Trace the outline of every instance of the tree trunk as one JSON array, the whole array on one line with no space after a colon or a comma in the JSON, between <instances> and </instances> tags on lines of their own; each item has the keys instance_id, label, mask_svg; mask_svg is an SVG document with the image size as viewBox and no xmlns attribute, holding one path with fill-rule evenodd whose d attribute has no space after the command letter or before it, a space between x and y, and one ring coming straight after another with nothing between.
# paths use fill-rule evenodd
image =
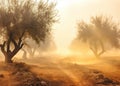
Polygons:
<instances>
[{"instance_id":1,"label":"tree trunk","mask_svg":"<svg viewBox=\"0 0 120 86\"><path fill-rule=\"evenodd\" d=\"M90 45L90 48L96 57L99 57L105 52L104 47L104 46L101 40L96 40L98 41L92 41ZM100 50L99 47L98 46L100 46Z\"/></svg>"},{"instance_id":2,"label":"tree trunk","mask_svg":"<svg viewBox=\"0 0 120 86\"><path fill-rule=\"evenodd\" d=\"M8 56L5 56L5 63L13 63L12 58Z\"/></svg>"},{"instance_id":3,"label":"tree trunk","mask_svg":"<svg viewBox=\"0 0 120 86\"><path fill-rule=\"evenodd\" d=\"M23 34L21 35L18 41L14 41L16 40L12 38L12 34L11 33L7 42L6 41L2 44L0 44L1 50L5 57L5 62L8 63L12 63L13 62L12 59L19 51L23 46L22 40ZM14 47L14 48L12 51L10 47L11 47L11 43L13 43Z\"/></svg>"},{"instance_id":4,"label":"tree trunk","mask_svg":"<svg viewBox=\"0 0 120 86\"><path fill-rule=\"evenodd\" d=\"M93 50L95 49L92 47L90 48L96 57L97 57L101 56L99 55L97 50Z\"/></svg>"}]
</instances>

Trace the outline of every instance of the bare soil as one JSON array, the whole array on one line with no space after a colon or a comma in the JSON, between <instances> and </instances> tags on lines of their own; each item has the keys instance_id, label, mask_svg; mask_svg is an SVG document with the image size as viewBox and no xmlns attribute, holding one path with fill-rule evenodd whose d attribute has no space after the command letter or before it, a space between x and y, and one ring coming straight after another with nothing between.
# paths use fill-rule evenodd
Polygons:
<instances>
[{"instance_id":1,"label":"bare soil","mask_svg":"<svg viewBox=\"0 0 120 86\"><path fill-rule=\"evenodd\" d=\"M71 57L58 59L54 59L50 57L35 57L37 58L25 60L26 63L27 61L27 64L23 63L16 63L16 62L12 64L5 64L1 62L0 65L0 86L120 86L120 57L103 57L99 58L91 59L87 58L85 59L74 57L75 58ZM23 61L24 63L24 59L19 61ZM87 60L89 59L89 61Z\"/></svg>"}]
</instances>

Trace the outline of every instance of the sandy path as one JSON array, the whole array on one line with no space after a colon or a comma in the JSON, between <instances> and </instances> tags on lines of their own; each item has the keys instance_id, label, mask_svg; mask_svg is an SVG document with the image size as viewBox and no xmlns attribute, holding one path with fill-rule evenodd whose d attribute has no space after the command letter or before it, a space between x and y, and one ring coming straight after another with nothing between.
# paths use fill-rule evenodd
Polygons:
<instances>
[{"instance_id":1,"label":"sandy path","mask_svg":"<svg viewBox=\"0 0 120 86\"><path fill-rule=\"evenodd\" d=\"M50 83L54 83L54 80L57 84L58 85L54 84L50 85L51 86L115 86L113 85L118 86L120 86L120 85L117 85L119 80L120 83L120 69L115 65L111 64L111 63L106 61L102 61L102 63L100 63L89 65L82 65L66 63L57 63L53 64L52 62L46 64L42 64L42 67L41 64L38 64L39 67L33 68L33 71L44 78L49 81L50 79ZM103 84L108 84L106 85ZM116 83L117 80L117 84Z\"/></svg>"}]
</instances>

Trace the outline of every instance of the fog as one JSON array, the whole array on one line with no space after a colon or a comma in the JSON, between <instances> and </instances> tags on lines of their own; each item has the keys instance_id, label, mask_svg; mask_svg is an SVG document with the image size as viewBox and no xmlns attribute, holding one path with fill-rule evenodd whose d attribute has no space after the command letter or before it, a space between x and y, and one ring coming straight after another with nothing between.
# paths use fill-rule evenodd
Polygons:
<instances>
[{"instance_id":1,"label":"fog","mask_svg":"<svg viewBox=\"0 0 120 86\"><path fill-rule=\"evenodd\" d=\"M54 28L53 33L56 44L59 50L60 49L64 49L68 48L71 42L76 36L77 29L75 28L77 27L76 23L77 23L81 20L89 21L89 20L91 16L102 15L113 16L114 20L114 21L118 22L120 19L120 15L119 17L120 13L119 9L120 7L120 1L118 0L113 0L115 1L111 0L70 0L69 2L66 0L57 0L56 3L57 1L58 17L60 18L59 22L55 24L53 28Z\"/></svg>"},{"instance_id":2,"label":"fog","mask_svg":"<svg viewBox=\"0 0 120 86\"><path fill-rule=\"evenodd\" d=\"M58 14L57 17L59 20L58 22L54 24L52 32L52 41L48 40L50 42L43 44L41 44L40 47L41 49L35 51L37 51L35 55L37 56L40 52L43 55L45 55L49 53L50 54L66 56L73 55L92 55L94 56L91 50L87 47L89 47L88 43L87 45L83 43L75 43L75 44L71 46L71 45L76 37L77 31L77 23L82 20L88 22L91 16L102 15L108 16L112 16L114 21L117 22L120 20L120 12L118 8L120 8L120 1L118 0L105 0L107 1L101 0L70 0L69 2L66 0L50 0L50 1L56 2L56 9L58 10ZM23 53L23 50L21 50L18 55L18 56L21 55L22 57ZM34 43L30 45L35 47L32 48L39 47L34 44ZM111 51L114 50L116 54L116 50L113 49L109 51ZM48 44L52 42L52 44L48 45ZM72 46L72 51L71 49ZM29 59L29 54L28 57ZM30 43L32 43L31 41ZM1 57L3 57L2 55ZM28 49L29 51L29 48Z\"/></svg>"},{"instance_id":3,"label":"fog","mask_svg":"<svg viewBox=\"0 0 120 86\"><path fill-rule=\"evenodd\" d=\"M0 26L4 26L0 29L3 34L0 38L0 47L2 52L0 52L0 85L5 86L120 86L120 26L120 0L41 0L42 2L46 1L46 3L40 3L39 7L37 3L33 4L32 0L31 0L27 0L21 3L17 3L17 0L7 0L11 2L10 7L6 12L5 9L0 6ZM51 16L47 16L52 14L52 8L54 4L50 4L50 9L47 5L47 2L55 2L56 4L57 16L54 18L59 20L56 22L53 22L57 20L51 20L56 14ZM41 8L41 10L35 11L40 13L34 13L34 9L32 11L32 6L36 7ZM20 13L24 14L25 19L21 21L22 16L18 15L18 20L17 15ZM8 16L12 14L16 13L16 18L13 15L13 19ZM14 7L19 9L23 5L22 10L16 10L16 8L14 12ZM11 19L10 24L7 18ZM27 8L24 13L24 7ZM24 27L22 28L17 29L20 26ZM33 0L34 1L39 2L39 0ZM12 7L12 3L15 5ZM8 23L8 29L6 27ZM24 34L25 31L29 31ZM9 13L10 8L12 9ZM1 15L3 17L1 20ZM13 23L14 19L16 21ZM51 27L52 23L54 25ZM49 34L50 30L52 32ZM23 21L23 23L19 22Z\"/></svg>"}]
</instances>

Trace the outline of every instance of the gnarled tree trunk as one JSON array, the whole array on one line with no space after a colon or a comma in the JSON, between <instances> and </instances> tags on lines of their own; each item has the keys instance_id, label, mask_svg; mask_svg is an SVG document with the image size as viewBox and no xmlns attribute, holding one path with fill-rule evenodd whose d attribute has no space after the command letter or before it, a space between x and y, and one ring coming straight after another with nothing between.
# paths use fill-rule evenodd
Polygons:
<instances>
[{"instance_id":1,"label":"gnarled tree trunk","mask_svg":"<svg viewBox=\"0 0 120 86\"><path fill-rule=\"evenodd\" d=\"M7 39L7 43L6 41L2 44L0 45L2 53L4 54L5 58L5 62L8 63L12 63L13 62L12 59L18 52L23 46L22 40L23 34L21 36L18 40L19 41L14 41L16 40L12 38L12 34L11 34L8 40ZM14 48L12 51L10 47L11 47L11 43L13 43L14 47Z\"/></svg>"},{"instance_id":2,"label":"gnarled tree trunk","mask_svg":"<svg viewBox=\"0 0 120 86\"><path fill-rule=\"evenodd\" d=\"M6 55L5 58L5 63L12 63L13 61L12 62L12 57L11 57L8 55Z\"/></svg>"}]
</instances>

